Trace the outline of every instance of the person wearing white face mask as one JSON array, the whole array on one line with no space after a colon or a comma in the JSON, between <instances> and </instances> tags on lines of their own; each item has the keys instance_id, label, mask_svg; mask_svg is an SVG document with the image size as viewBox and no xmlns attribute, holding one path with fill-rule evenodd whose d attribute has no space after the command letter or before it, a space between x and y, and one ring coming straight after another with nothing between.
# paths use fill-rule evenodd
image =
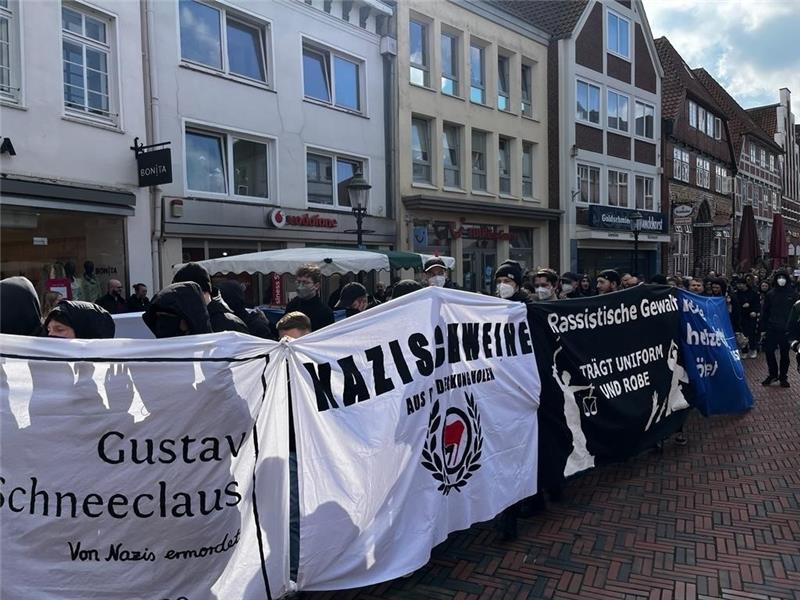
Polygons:
<instances>
[{"instance_id":1,"label":"person wearing white face mask","mask_svg":"<svg viewBox=\"0 0 800 600\"><path fill-rule=\"evenodd\" d=\"M534 274L533 281L534 289L536 296L534 302L548 302L557 300L556 287L558 280L558 276L556 272L551 269L541 269Z\"/></svg>"},{"instance_id":2,"label":"person wearing white face mask","mask_svg":"<svg viewBox=\"0 0 800 600\"><path fill-rule=\"evenodd\" d=\"M778 380L783 388L790 387L788 382L789 354L789 341L787 331L787 325L792 308L797 298L788 284L788 277L785 272L780 270L775 272L774 281L774 286L766 295L762 307L759 326L765 341L764 348L767 360L769 375L761 384L767 387ZM776 360L775 354L776 350L780 350L780 366Z\"/></svg>"},{"instance_id":3,"label":"person wearing white face mask","mask_svg":"<svg viewBox=\"0 0 800 600\"><path fill-rule=\"evenodd\" d=\"M507 300L528 303L532 300L529 293L521 286L523 275L521 266L518 262L509 260L501 264L498 268L495 274L496 294L499 297Z\"/></svg>"},{"instance_id":4,"label":"person wearing white face mask","mask_svg":"<svg viewBox=\"0 0 800 600\"><path fill-rule=\"evenodd\" d=\"M577 274L570 272L565 272L560 279L560 292L558 296L559 299L567 299L579 297L581 296L578 284L579 278Z\"/></svg>"},{"instance_id":5,"label":"person wearing white face mask","mask_svg":"<svg viewBox=\"0 0 800 600\"><path fill-rule=\"evenodd\" d=\"M457 289L455 285L447 278L447 268L442 258L434 257L427 260L424 264L423 268L428 286L437 287L442 287L452 289Z\"/></svg>"}]
</instances>

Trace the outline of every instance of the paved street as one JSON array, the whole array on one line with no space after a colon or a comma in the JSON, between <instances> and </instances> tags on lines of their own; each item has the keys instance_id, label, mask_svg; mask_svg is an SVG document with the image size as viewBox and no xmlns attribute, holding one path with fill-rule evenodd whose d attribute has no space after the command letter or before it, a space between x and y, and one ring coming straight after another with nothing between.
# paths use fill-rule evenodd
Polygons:
<instances>
[{"instance_id":1,"label":"paved street","mask_svg":"<svg viewBox=\"0 0 800 600\"><path fill-rule=\"evenodd\" d=\"M766 374L765 360L746 360L748 378L756 398L756 407L746 416L705 418L694 412L687 423L688 446L665 444L663 455L647 454L620 465L601 468L569 484L565 502L552 505L545 514L520 522L520 538L514 543L500 543L491 524L482 524L453 535L435 550L429 564L410 577L355 591L304 595L310 599L442 599L465 600L494 598L623 599L724 599L737 600L800 599L800 379L792 364L789 389L759 385Z\"/></svg>"}]
</instances>

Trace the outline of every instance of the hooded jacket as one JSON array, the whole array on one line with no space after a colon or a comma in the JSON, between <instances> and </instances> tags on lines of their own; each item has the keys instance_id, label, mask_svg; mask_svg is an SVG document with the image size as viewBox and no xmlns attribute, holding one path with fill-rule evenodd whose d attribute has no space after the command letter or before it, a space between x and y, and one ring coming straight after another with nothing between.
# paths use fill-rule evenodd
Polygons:
<instances>
[{"instance_id":1,"label":"hooded jacket","mask_svg":"<svg viewBox=\"0 0 800 600\"><path fill-rule=\"evenodd\" d=\"M237 316L232 311L222 298L221 294L216 289L217 293L213 295L211 300L207 307L208 314L210 319L211 327L213 332L232 331L246 334L250 333L248 328L244 321Z\"/></svg>"},{"instance_id":2,"label":"hooded jacket","mask_svg":"<svg viewBox=\"0 0 800 600\"><path fill-rule=\"evenodd\" d=\"M167 313L186 321L189 329L187 335L211 333L212 331L209 316L200 287L195 282L181 282L168 285L154 296L142 317L144 321L156 337L160 338L184 335L179 331L169 332L163 323L159 323L160 317L158 313Z\"/></svg>"},{"instance_id":3,"label":"hooded jacket","mask_svg":"<svg viewBox=\"0 0 800 600\"><path fill-rule=\"evenodd\" d=\"M333 312L321 299L317 293L312 297L307 299L303 299L298 296L291 300L287 305L284 315L294 311L298 311L303 313L310 318L313 332L333 323L334 323L334 316Z\"/></svg>"},{"instance_id":4,"label":"hooded jacket","mask_svg":"<svg viewBox=\"0 0 800 600\"><path fill-rule=\"evenodd\" d=\"M777 273L773 280L773 288L766 293L762 307L761 317L759 325L759 331L770 331L785 332L790 313L794 304L797 299L789 284L787 275L781 273ZM777 280L778 276L782 276L787 279L787 283L784 287L777 286Z\"/></svg>"},{"instance_id":5,"label":"hooded jacket","mask_svg":"<svg viewBox=\"0 0 800 600\"><path fill-rule=\"evenodd\" d=\"M76 339L104 339L113 338L115 334L115 324L110 314L103 308L93 303L82 301L61 300L50 312L47 316L44 325L45 331L49 322L58 314L57 320L70 326L74 330Z\"/></svg>"},{"instance_id":6,"label":"hooded jacket","mask_svg":"<svg viewBox=\"0 0 800 600\"><path fill-rule=\"evenodd\" d=\"M29 336L38 336L41 330L41 310L39 300L33 285L26 277L10 277L0 281L0 333Z\"/></svg>"},{"instance_id":7,"label":"hooded jacket","mask_svg":"<svg viewBox=\"0 0 800 600\"><path fill-rule=\"evenodd\" d=\"M246 308L244 295L244 291L239 283L235 281L224 281L219 284L218 288L223 300L238 318L243 321L251 335L265 339L276 340L278 335L262 311L256 309L252 310Z\"/></svg>"}]
</instances>

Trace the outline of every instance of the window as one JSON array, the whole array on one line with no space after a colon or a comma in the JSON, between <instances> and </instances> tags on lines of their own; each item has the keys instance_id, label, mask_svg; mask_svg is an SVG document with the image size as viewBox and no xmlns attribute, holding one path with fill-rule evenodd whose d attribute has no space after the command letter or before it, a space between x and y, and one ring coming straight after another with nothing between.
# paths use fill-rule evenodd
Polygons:
<instances>
[{"instance_id":1,"label":"window","mask_svg":"<svg viewBox=\"0 0 800 600\"><path fill-rule=\"evenodd\" d=\"M714 131L715 117L709 112L707 113L706 128L706 134L713 139L714 135Z\"/></svg>"},{"instance_id":2,"label":"window","mask_svg":"<svg viewBox=\"0 0 800 600\"><path fill-rule=\"evenodd\" d=\"M772 197L772 204L773 210L777 211L778 209L778 196L776 192L772 191L771 193Z\"/></svg>"},{"instance_id":3,"label":"window","mask_svg":"<svg viewBox=\"0 0 800 600\"><path fill-rule=\"evenodd\" d=\"M441 58L442 64L441 89L442 93L453 96L459 95L458 70L458 41L457 37L448 33L441 33Z\"/></svg>"},{"instance_id":4,"label":"window","mask_svg":"<svg viewBox=\"0 0 800 600\"><path fill-rule=\"evenodd\" d=\"M196 0L179 0L181 56L183 60L203 65L225 73L261 82L267 83L266 60L266 25L262 23L254 23L221 9L204 4Z\"/></svg>"},{"instance_id":5,"label":"window","mask_svg":"<svg viewBox=\"0 0 800 600\"><path fill-rule=\"evenodd\" d=\"M770 171L775 171L775 157L772 153L769 156L769 167Z\"/></svg>"},{"instance_id":6,"label":"window","mask_svg":"<svg viewBox=\"0 0 800 600\"><path fill-rule=\"evenodd\" d=\"M419 118L412 118L412 148L411 148L413 167L413 182L431 183L431 167L430 146L429 121Z\"/></svg>"},{"instance_id":7,"label":"window","mask_svg":"<svg viewBox=\"0 0 800 600\"><path fill-rule=\"evenodd\" d=\"M485 48L471 43L470 50L470 100L477 103L484 104L486 100L485 79Z\"/></svg>"},{"instance_id":8,"label":"window","mask_svg":"<svg viewBox=\"0 0 800 600\"><path fill-rule=\"evenodd\" d=\"M608 170L608 205L628 208L628 174L623 172Z\"/></svg>"},{"instance_id":9,"label":"window","mask_svg":"<svg viewBox=\"0 0 800 600\"><path fill-rule=\"evenodd\" d=\"M697 106L695 102L689 100L688 104L689 110L689 126L692 128L697 128Z\"/></svg>"},{"instance_id":10,"label":"window","mask_svg":"<svg viewBox=\"0 0 800 600\"><path fill-rule=\"evenodd\" d=\"M727 173L727 169L716 164L715 169L715 190L716 192L725 194L729 193L729 187Z\"/></svg>"},{"instance_id":11,"label":"window","mask_svg":"<svg viewBox=\"0 0 800 600\"><path fill-rule=\"evenodd\" d=\"M479 191L486 191L487 187L486 162L486 139L487 133L474 130L472 132L472 146L471 150L472 160L472 189Z\"/></svg>"},{"instance_id":12,"label":"window","mask_svg":"<svg viewBox=\"0 0 800 600\"><path fill-rule=\"evenodd\" d=\"M498 148L498 164L499 186L499 192L502 194L511 194L511 162L510 158L511 150L511 140L503 137L499 137Z\"/></svg>"},{"instance_id":13,"label":"window","mask_svg":"<svg viewBox=\"0 0 800 600\"><path fill-rule=\"evenodd\" d=\"M696 159L696 183L698 187L709 188L710 186L710 165L709 161L698 156Z\"/></svg>"},{"instance_id":14,"label":"window","mask_svg":"<svg viewBox=\"0 0 800 600\"><path fill-rule=\"evenodd\" d=\"M303 48L303 70L304 92L305 97L321 101L343 109L355 111L361 111L360 63L352 59L337 54L329 50L320 48L306 43Z\"/></svg>"},{"instance_id":15,"label":"window","mask_svg":"<svg viewBox=\"0 0 800 600\"><path fill-rule=\"evenodd\" d=\"M17 21L15 17L15 0L1 0L0 5L0 100L15 102L19 100L19 40L17 32Z\"/></svg>"},{"instance_id":16,"label":"window","mask_svg":"<svg viewBox=\"0 0 800 600\"><path fill-rule=\"evenodd\" d=\"M721 119L715 117L714 120L714 138L718 140L722 139L722 134Z\"/></svg>"},{"instance_id":17,"label":"window","mask_svg":"<svg viewBox=\"0 0 800 600\"><path fill-rule=\"evenodd\" d=\"M751 143L750 142L749 149L749 154L750 162L754 163L755 165L756 161L756 156L757 150L755 144Z\"/></svg>"},{"instance_id":18,"label":"window","mask_svg":"<svg viewBox=\"0 0 800 600\"><path fill-rule=\"evenodd\" d=\"M460 129L457 125L443 125L442 144L442 151L444 171L444 187L460 188L461 184L460 135Z\"/></svg>"},{"instance_id":19,"label":"window","mask_svg":"<svg viewBox=\"0 0 800 600\"><path fill-rule=\"evenodd\" d=\"M187 129L185 136L186 170L188 190L266 199L269 195L269 148L267 143L214 132ZM228 169L228 164L232 164L232 169Z\"/></svg>"},{"instance_id":20,"label":"window","mask_svg":"<svg viewBox=\"0 0 800 600\"><path fill-rule=\"evenodd\" d=\"M114 117L111 110L109 70L111 59L111 48L109 40L111 22L65 6L62 9L62 37L64 96L65 107L69 110L110 119Z\"/></svg>"},{"instance_id":21,"label":"window","mask_svg":"<svg viewBox=\"0 0 800 600\"><path fill-rule=\"evenodd\" d=\"M636 114L635 119L635 134L638 136L653 139L654 135L654 107L648 104L637 101L636 100L635 105Z\"/></svg>"},{"instance_id":22,"label":"window","mask_svg":"<svg viewBox=\"0 0 800 600\"><path fill-rule=\"evenodd\" d=\"M499 55L498 60L497 87L498 85L497 108L501 110L507 111L511 109L510 98L509 75L509 59L507 56Z\"/></svg>"},{"instance_id":23,"label":"window","mask_svg":"<svg viewBox=\"0 0 800 600\"><path fill-rule=\"evenodd\" d=\"M767 163L766 158L766 153L764 148L760 149L760 158L759 165L764 166L766 166Z\"/></svg>"},{"instance_id":24,"label":"window","mask_svg":"<svg viewBox=\"0 0 800 600\"><path fill-rule=\"evenodd\" d=\"M627 59L629 58L629 29L630 25L628 20L611 11L608 11L607 20L607 37L608 50Z\"/></svg>"},{"instance_id":25,"label":"window","mask_svg":"<svg viewBox=\"0 0 800 600\"><path fill-rule=\"evenodd\" d=\"M534 198L533 188L534 158L534 153L533 144L529 142L524 142L522 146L522 196L528 198Z\"/></svg>"},{"instance_id":26,"label":"window","mask_svg":"<svg viewBox=\"0 0 800 600\"><path fill-rule=\"evenodd\" d=\"M577 108L576 119L596 124L600 123L600 87L578 80L577 85Z\"/></svg>"},{"instance_id":27,"label":"window","mask_svg":"<svg viewBox=\"0 0 800 600\"><path fill-rule=\"evenodd\" d=\"M409 42L410 60L410 82L413 84L427 87L429 84L429 71L428 34L428 26L418 21L411 20L409 28L410 44Z\"/></svg>"},{"instance_id":28,"label":"window","mask_svg":"<svg viewBox=\"0 0 800 600\"><path fill-rule=\"evenodd\" d=\"M635 205L636 209L651 211L655 211L654 196L654 181L652 177L636 176L635 185L635 192L636 196L635 201Z\"/></svg>"},{"instance_id":29,"label":"window","mask_svg":"<svg viewBox=\"0 0 800 600\"><path fill-rule=\"evenodd\" d=\"M532 106L532 67L524 63L521 67L521 111L523 115L531 117L533 115Z\"/></svg>"},{"instance_id":30,"label":"window","mask_svg":"<svg viewBox=\"0 0 800 600\"><path fill-rule=\"evenodd\" d=\"M624 132L628 132L628 122L629 118L628 109L628 97L613 91L609 90L607 94L608 98L607 114L608 128Z\"/></svg>"},{"instance_id":31,"label":"window","mask_svg":"<svg viewBox=\"0 0 800 600\"><path fill-rule=\"evenodd\" d=\"M698 128L700 132L705 133L706 129L706 119L707 113L705 109L701 107L698 107Z\"/></svg>"},{"instance_id":32,"label":"window","mask_svg":"<svg viewBox=\"0 0 800 600\"><path fill-rule=\"evenodd\" d=\"M314 151L309 151L306 156L307 186L307 200L309 204L318 204L342 208L350 208L351 204L347 185L357 171L364 172L364 164L361 160Z\"/></svg>"},{"instance_id":33,"label":"window","mask_svg":"<svg viewBox=\"0 0 800 600\"><path fill-rule=\"evenodd\" d=\"M683 229L688 226L675 225L675 231L672 235L672 242L673 258L672 262L673 266L673 272L689 273L689 254L691 246L691 238L692 234Z\"/></svg>"},{"instance_id":34,"label":"window","mask_svg":"<svg viewBox=\"0 0 800 600\"><path fill-rule=\"evenodd\" d=\"M577 173L577 183L580 194L580 200L587 203L596 204L600 204L600 196L599 192L600 182L600 168L588 165L578 164Z\"/></svg>"},{"instance_id":35,"label":"window","mask_svg":"<svg viewBox=\"0 0 800 600\"><path fill-rule=\"evenodd\" d=\"M678 148L673 148L673 178L686 182L689 182L689 174L690 170L689 159L689 153Z\"/></svg>"}]
</instances>

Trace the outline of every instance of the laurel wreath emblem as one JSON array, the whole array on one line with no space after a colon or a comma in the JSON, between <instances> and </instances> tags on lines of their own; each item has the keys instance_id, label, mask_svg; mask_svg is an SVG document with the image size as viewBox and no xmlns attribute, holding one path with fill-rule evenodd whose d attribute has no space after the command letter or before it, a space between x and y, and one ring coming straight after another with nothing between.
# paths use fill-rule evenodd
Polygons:
<instances>
[{"instance_id":1,"label":"laurel wreath emblem","mask_svg":"<svg viewBox=\"0 0 800 600\"><path fill-rule=\"evenodd\" d=\"M441 484L436 488L446 496L453 490L460 492L481 465L483 439L481 428L481 418L474 398L470 393L465 393L468 414L472 427L473 433L471 446L466 451L463 463L454 477L449 476L437 444L439 428L442 423L439 400L435 401L431 409L427 431L427 436L422 451L422 466L431 472L432 477Z\"/></svg>"}]
</instances>

